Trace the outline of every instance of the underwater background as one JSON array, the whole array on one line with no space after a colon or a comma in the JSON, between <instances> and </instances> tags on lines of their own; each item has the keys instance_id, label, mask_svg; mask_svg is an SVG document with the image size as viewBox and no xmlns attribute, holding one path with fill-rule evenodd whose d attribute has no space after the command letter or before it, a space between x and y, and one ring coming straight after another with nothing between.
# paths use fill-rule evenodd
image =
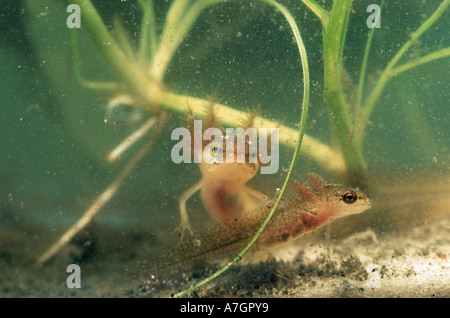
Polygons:
<instances>
[{"instance_id":1,"label":"underwater background","mask_svg":"<svg viewBox=\"0 0 450 318\"><path fill-rule=\"evenodd\" d=\"M152 116L147 110L132 104L119 107L116 113L109 113L108 104L115 95L114 90L84 88L77 79L78 75L87 80L106 83L120 81L108 60L97 47L92 33L82 15L76 46L66 24L68 1L5 1L0 10L0 297L123 296L163 297L192 284L198 277L183 278L151 288L142 288L142 275L126 287L114 282L125 280L157 252L173 246L179 239L176 230L179 224L178 197L202 177L195 164L174 164L170 156L174 141L169 137L174 128L183 126L186 113L168 110L168 119L150 152L135 168L83 233L65 247L46 264L35 267L32 262L75 223L146 143L145 136L111 164L107 159L107 154ZM256 296L255 285L265 297L393 297L449 297L450 264L449 199L449 80L450 12L448 7L399 60L400 66L437 51L447 55L393 76L383 90L369 119L365 121L361 147L368 178L364 183L349 185L365 187L374 201L373 208L362 214L337 221L331 225L331 249L335 252L333 270L326 271L328 262L321 258L315 263L306 257L290 267L271 258L256 265L242 266L206 291L200 296ZM164 89L179 95L205 99L216 93L221 104L244 111L256 108L260 116L289 127L298 128L304 91L300 58L289 25L275 9L259 1L230 1L213 5L202 12L173 54L162 81ZM364 96L369 95L386 66L415 30L447 1L397 1L387 0L381 12L381 27L375 30L367 64ZM311 95L306 133L339 153L339 144L324 97L324 53L321 23L302 1L280 1L291 13L301 33L308 56L311 81ZM353 1L343 51L341 82L349 113L354 114L355 96L369 32L367 6L376 1ZM140 4L146 1L92 1L108 30L132 52L139 50L143 14ZM282 184L295 149L283 143L280 147L280 171L274 175L257 175L249 184L273 197ZM348 179L301 153L292 177L304 182L309 171L317 173L332 183L347 183ZM307 253L327 255L326 231L319 231L298 243ZM364 285L368 274L363 270L371 263L380 264L387 288L367 288L364 294L358 284ZM194 229L211 223L198 194L187 204ZM65 268L72 263L81 264L84 285L81 289L67 289ZM172 2L154 1L156 34L161 32ZM412 277L421 277L420 272L434 272L435 278L419 284ZM272 274L273 269L294 275L299 280L288 280ZM233 279L233 275L252 279L248 285ZM356 242L345 240L359 233L367 233ZM331 10L331 1L316 1L327 10ZM213 267L198 274L200 278L213 271ZM363 248L375 253L361 257ZM355 135L360 126L355 114ZM393 269L412 267L400 273ZM400 265L391 260L405 258ZM417 267L414 262L433 265ZM425 245L414 247L416 240ZM270 273L252 276L254 272Z\"/></svg>"}]
</instances>

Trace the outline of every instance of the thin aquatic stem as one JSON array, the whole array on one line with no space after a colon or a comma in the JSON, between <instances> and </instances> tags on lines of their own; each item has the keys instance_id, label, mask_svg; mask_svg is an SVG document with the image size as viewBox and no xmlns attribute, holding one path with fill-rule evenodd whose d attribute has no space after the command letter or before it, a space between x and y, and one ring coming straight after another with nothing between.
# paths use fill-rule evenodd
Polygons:
<instances>
[{"instance_id":1,"label":"thin aquatic stem","mask_svg":"<svg viewBox=\"0 0 450 318\"><path fill-rule=\"evenodd\" d=\"M156 113L160 111L159 104L163 92L160 83L151 80L142 70L140 65L129 60L124 52L120 48L109 32L100 16L95 8L89 0L73 0L74 3L79 5L82 9L82 19L89 29L91 37L106 61L110 64L111 68L123 82L128 90L137 95L139 99L145 101L147 109L151 112Z\"/></svg>"},{"instance_id":2,"label":"thin aquatic stem","mask_svg":"<svg viewBox=\"0 0 450 318\"><path fill-rule=\"evenodd\" d=\"M175 0L171 5L165 19L165 22L160 41L169 41L171 37L170 35L176 33L177 29L178 29L178 25L185 13L188 7L192 0Z\"/></svg>"},{"instance_id":3,"label":"thin aquatic stem","mask_svg":"<svg viewBox=\"0 0 450 318\"><path fill-rule=\"evenodd\" d=\"M378 80L374 88L371 93L365 101L365 106L363 114L364 118L362 122L362 131L364 130L366 123L369 119L378 100L384 88L387 83L395 74L393 70L396 65L413 43L415 43L425 31L429 29L441 16L445 11L450 3L450 0L444 0L435 11L416 31L411 34L410 38L400 49L391 60L383 71Z\"/></svg>"},{"instance_id":4,"label":"thin aquatic stem","mask_svg":"<svg viewBox=\"0 0 450 318\"><path fill-rule=\"evenodd\" d=\"M393 68L390 73L391 76L395 76L401 73L424 64L427 63L434 61L438 59L443 58L450 56L450 47L447 48L439 50L418 58L409 62L403 64L403 65Z\"/></svg>"},{"instance_id":5,"label":"thin aquatic stem","mask_svg":"<svg viewBox=\"0 0 450 318\"><path fill-rule=\"evenodd\" d=\"M226 2L228 0L204 0L200 1L197 1L187 9L182 17L177 10L170 11L168 18L172 14L179 19L176 21L172 21L173 17L167 22L165 29L161 37L161 41L158 47L158 49L150 66L149 75L155 79L161 81L166 71L168 65L172 59L174 54L182 42L183 39L188 33L200 14L207 8L211 6L222 2Z\"/></svg>"},{"instance_id":6,"label":"thin aquatic stem","mask_svg":"<svg viewBox=\"0 0 450 318\"><path fill-rule=\"evenodd\" d=\"M112 32L117 43L124 54L125 54L129 61L133 62L137 62L136 61L138 57L135 52L130 42L126 31L121 21L118 17L114 17L114 28Z\"/></svg>"},{"instance_id":7,"label":"thin aquatic stem","mask_svg":"<svg viewBox=\"0 0 450 318\"><path fill-rule=\"evenodd\" d=\"M363 185L366 180L366 167L361 148L350 137L354 129L344 95L341 82L342 60L343 49L352 0L338 0L333 2L333 7L330 16L329 26L325 33L324 58L324 63L325 99L329 110L330 118L336 132L336 137L343 155L348 173L349 181L353 184Z\"/></svg>"},{"instance_id":8,"label":"thin aquatic stem","mask_svg":"<svg viewBox=\"0 0 450 318\"><path fill-rule=\"evenodd\" d=\"M132 134L128 136L116 147L107 155L108 162L113 162L123 154L127 150L139 140L146 135L151 128L155 125L156 121L156 117L152 117L144 124L137 130L132 133Z\"/></svg>"},{"instance_id":9,"label":"thin aquatic stem","mask_svg":"<svg viewBox=\"0 0 450 318\"><path fill-rule=\"evenodd\" d=\"M328 27L329 17L329 12L324 9L318 4L313 0L302 0L302 1L319 19L322 25L322 27L325 31Z\"/></svg>"},{"instance_id":10,"label":"thin aquatic stem","mask_svg":"<svg viewBox=\"0 0 450 318\"><path fill-rule=\"evenodd\" d=\"M153 0L138 0L139 3L143 12L142 17L140 32L141 31L139 46L139 58L140 62L144 62L146 60L151 60L155 53L157 45L156 23L154 11L154 5Z\"/></svg>"},{"instance_id":11,"label":"thin aquatic stem","mask_svg":"<svg viewBox=\"0 0 450 318\"><path fill-rule=\"evenodd\" d=\"M213 274L200 282L189 288L174 295L174 297L179 297L204 285L219 276L227 270L234 264L239 261L252 246L255 243L270 221L276 210L280 202L289 183L289 181L299 155L302 142L307 123L307 118L309 102L310 86L309 70L306 51L298 28L294 20L288 10L283 6L273 0L260 0L274 7L281 12L290 25L298 47L301 59L303 71L303 81L304 91L302 103L302 107L300 122L300 128L298 134L296 146L289 170L284 183L273 207L263 223L251 240L235 258Z\"/></svg>"},{"instance_id":12,"label":"thin aquatic stem","mask_svg":"<svg viewBox=\"0 0 450 318\"><path fill-rule=\"evenodd\" d=\"M72 68L76 81L82 86L88 89L100 91L104 91L108 92L119 91L121 88L122 84L118 82L114 82L96 81L87 80L82 76L80 67L81 63L79 54L77 36L74 30L70 30L71 46L71 60Z\"/></svg>"},{"instance_id":13,"label":"thin aquatic stem","mask_svg":"<svg viewBox=\"0 0 450 318\"><path fill-rule=\"evenodd\" d=\"M341 31L339 48L338 55L338 67L340 68L340 72L341 72L343 65L344 50L348 25L350 19L350 15L351 7L352 0L350 0L350 5L348 8L344 0L340 8L341 9L336 11L341 13L335 13L336 16L339 20L341 15L344 18L342 22L340 22L341 26Z\"/></svg>"},{"instance_id":14,"label":"thin aquatic stem","mask_svg":"<svg viewBox=\"0 0 450 318\"><path fill-rule=\"evenodd\" d=\"M174 41L174 38L179 30L178 27L180 21L184 15L191 0L175 0L171 5L165 19L165 23L154 53L151 60L148 71L148 74L156 79L162 80L161 79L168 63L169 63L179 43Z\"/></svg>"},{"instance_id":15,"label":"thin aquatic stem","mask_svg":"<svg viewBox=\"0 0 450 318\"><path fill-rule=\"evenodd\" d=\"M366 45L360 72L359 76L359 82L357 90L356 104L356 108L360 111L362 102L364 85L365 79L366 70L370 51L370 49L374 34L376 28L372 27L369 33L369 37L368 37ZM385 1L386 0L382 0L381 4L380 5L380 9L377 14L375 18L374 24L376 24L380 17Z\"/></svg>"}]
</instances>

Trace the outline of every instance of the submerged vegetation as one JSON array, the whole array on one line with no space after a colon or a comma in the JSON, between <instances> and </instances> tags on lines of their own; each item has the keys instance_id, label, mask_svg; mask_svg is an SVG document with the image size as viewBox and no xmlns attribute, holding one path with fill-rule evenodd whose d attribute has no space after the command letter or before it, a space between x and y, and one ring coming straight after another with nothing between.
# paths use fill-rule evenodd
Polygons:
<instances>
[{"instance_id":1,"label":"submerged vegetation","mask_svg":"<svg viewBox=\"0 0 450 318\"><path fill-rule=\"evenodd\" d=\"M345 163L334 171L347 173L352 184L365 184L366 166L361 149L366 128L378 100L385 86L394 76L418 66L450 55L449 47L416 58L399 65L399 61L424 33L435 24L446 10L450 2L444 0L431 16L420 25L402 45L383 71L371 90L366 89L364 78L370 52L370 46L375 28L371 29L364 60L361 66L356 107L350 108L342 86L342 75L345 65L343 58L347 28L353 1L334 1L331 10L327 11L314 1L303 0L302 2L320 19L323 34L324 86L324 96L340 148L336 154L325 145L313 139L305 139L306 154L319 161L325 168L334 169L330 162L322 158L332 156L335 163L341 153ZM165 72L175 53L201 13L211 6L231 1L220 0L202 1L185 1L179 0L173 2L166 17L164 27L159 38L155 32L156 28L152 1L139 1L143 11L142 29L138 52L127 54L123 47L130 49L130 45L123 36L116 40L111 36L91 2L79 1L84 20L87 24L98 47L121 81L117 83L100 83L84 82L89 88L99 88L103 85L112 85L111 89L127 91L139 101L141 106L154 113L165 109L182 113L187 102L196 116L202 113L205 101L187 96L179 96L163 89L163 80ZM224 105L217 105L218 119L231 126L237 126L243 115L238 105L235 110ZM300 33L296 24L288 9L274 1L261 1L266 2L282 13L291 27L296 42L300 44ZM288 127L281 127L280 141L292 147L296 145L294 136ZM268 127L277 125L273 122L258 118L255 122L261 121L261 126Z\"/></svg>"},{"instance_id":2,"label":"submerged vegetation","mask_svg":"<svg viewBox=\"0 0 450 318\"><path fill-rule=\"evenodd\" d=\"M295 107L300 109L297 128L280 123L277 118L269 120L263 112L254 117L254 128L279 127L280 143L294 150L293 155L286 178L270 214L250 243L226 266L201 283L205 283L222 273L243 256L264 230L282 198L299 155L304 155L345 182L363 188L370 187L364 149L367 130L376 112L378 103L389 82L398 75L430 62L450 57L450 47L444 47L428 53L410 58L407 56L423 35L437 23L448 8L450 0L443 0L429 16L425 18L403 43L397 43L395 54L369 83L367 73L377 29L369 28L367 40L359 71L349 94L344 79L348 75L344 53L347 33L351 27L352 0L335 0L330 6L326 1L322 4L313 0L290 1L285 5L275 0L260 0L283 17L297 48L302 73L292 80L301 83L303 98ZM171 2L163 19L157 15L161 10L155 7L160 2L149 0L137 0L136 17L140 22L133 39L127 35L126 21L116 18L111 29L104 20L112 21L111 17L103 16L96 4L88 0L73 0L69 2L80 5L83 28L66 30L70 33L71 61L73 74L81 86L100 94L113 97L124 96L128 104L144 110L152 117L108 155L113 162L136 141L151 133L150 139L124 168L117 178L93 204L76 225L70 228L60 240L38 259L38 264L47 261L78 233L114 195L139 162L158 142L157 137L167 121L167 113L184 114L188 105L194 116L202 116L207 98L177 93L176 88L166 85L165 78L169 66L177 63L174 57L202 15L207 15L210 9L218 6L241 2L226 0L175 0ZM311 54L301 38L306 36L298 26L298 14L293 14L294 10L311 11L320 22L322 39L323 81L323 97L328 111L330 144L308 134L306 122L310 97L310 78L307 54ZM110 72L111 81L94 81L86 76L89 72L84 68L83 47L95 44L102 62ZM217 119L222 126L238 127L245 116L248 105L230 105L228 101L215 105ZM386 9L384 0L380 4L380 10L373 21L373 27ZM28 2L30 10L39 10L32 0ZM56 8L60 5L50 1ZM117 106L113 102L110 107Z\"/></svg>"}]
</instances>

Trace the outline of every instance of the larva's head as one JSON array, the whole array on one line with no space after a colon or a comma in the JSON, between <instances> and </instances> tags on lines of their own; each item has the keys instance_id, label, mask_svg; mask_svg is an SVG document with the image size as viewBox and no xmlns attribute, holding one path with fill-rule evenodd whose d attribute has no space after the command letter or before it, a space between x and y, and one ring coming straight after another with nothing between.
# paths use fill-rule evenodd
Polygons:
<instances>
[{"instance_id":1,"label":"larva's head","mask_svg":"<svg viewBox=\"0 0 450 318\"><path fill-rule=\"evenodd\" d=\"M259 161L257 155L257 151L251 147L244 147L241 149L245 149L241 155L237 150L237 145L231 149L227 149L224 147L225 143L214 141L205 146L203 153L203 159L200 168L203 178L213 178L217 180L228 181L236 181L244 183L254 177L258 171L259 167Z\"/></svg>"},{"instance_id":2,"label":"larva's head","mask_svg":"<svg viewBox=\"0 0 450 318\"><path fill-rule=\"evenodd\" d=\"M364 193L356 188L350 188L345 186L339 185L328 185L321 189L322 195L320 199L323 204L329 205L336 209L337 213L336 212L335 218L340 217L361 213L370 208L372 201L369 196Z\"/></svg>"},{"instance_id":3,"label":"larva's head","mask_svg":"<svg viewBox=\"0 0 450 318\"><path fill-rule=\"evenodd\" d=\"M372 202L371 198L362 191L357 188L352 188L347 186L331 184L325 184L317 175L309 175L314 187L308 187L296 182L293 185L297 192L308 201L312 203L316 206L319 206L330 212L330 217L333 219L354 214L358 214L363 212L371 207Z\"/></svg>"}]
</instances>

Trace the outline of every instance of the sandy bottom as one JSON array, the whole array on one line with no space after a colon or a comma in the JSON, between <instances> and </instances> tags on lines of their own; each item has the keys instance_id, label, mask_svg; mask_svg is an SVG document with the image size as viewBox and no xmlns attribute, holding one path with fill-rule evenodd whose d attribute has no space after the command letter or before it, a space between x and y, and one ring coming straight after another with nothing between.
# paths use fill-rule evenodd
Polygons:
<instances>
[{"instance_id":1,"label":"sandy bottom","mask_svg":"<svg viewBox=\"0 0 450 318\"><path fill-rule=\"evenodd\" d=\"M332 237L327 243L325 229L299 239L292 244L268 251L259 251L245 255L243 259L218 278L192 293L188 293L185 297L450 297L450 219L446 217L431 223L384 230L367 229ZM200 262L185 265L181 268L154 273L145 270L149 251L159 242L156 236L138 232L126 233L93 224L85 236L67 246L64 251L44 266L33 266L32 261L36 254L55 239L36 227L10 224L0 235L0 297L165 297L184 289L205 278L219 268L218 264L207 264ZM66 282L68 275L65 268L72 263L79 264L81 271L81 288L68 289Z\"/></svg>"}]
</instances>

